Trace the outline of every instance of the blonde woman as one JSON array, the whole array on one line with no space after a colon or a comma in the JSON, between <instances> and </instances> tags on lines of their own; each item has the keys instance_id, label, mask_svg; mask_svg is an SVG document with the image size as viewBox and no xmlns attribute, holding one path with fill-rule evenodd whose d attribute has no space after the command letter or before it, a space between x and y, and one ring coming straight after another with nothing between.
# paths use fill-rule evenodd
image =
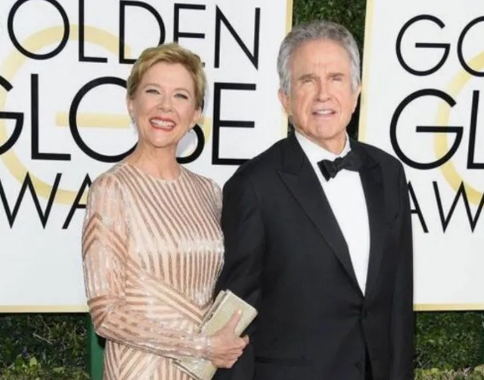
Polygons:
<instances>
[{"instance_id":1,"label":"blonde woman","mask_svg":"<svg viewBox=\"0 0 484 380\"><path fill-rule=\"evenodd\" d=\"M199 325L212 300L214 286L223 262L223 238L219 223L221 203L221 192L215 182L189 171L176 162L176 146L200 117L206 83L203 67L199 57L176 44L167 44L145 50L134 65L127 82L127 106L130 116L138 131L139 140L135 151L123 161L98 177L90 189L83 232L83 262L89 309L97 333L106 338L104 380L189 380L188 376L174 366L173 359L182 356L201 357L211 360L217 367L230 368L241 354L248 340L235 336L233 330L239 318L236 314L221 331L212 336L205 336L197 333Z\"/></svg>"}]
</instances>

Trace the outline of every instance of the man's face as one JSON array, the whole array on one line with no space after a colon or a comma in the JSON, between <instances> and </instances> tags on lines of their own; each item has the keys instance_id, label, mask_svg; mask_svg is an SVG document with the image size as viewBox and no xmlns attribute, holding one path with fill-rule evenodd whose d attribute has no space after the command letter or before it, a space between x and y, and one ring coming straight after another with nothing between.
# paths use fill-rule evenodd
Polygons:
<instances>
[{"instance_id":1,"label":"man's face","mask_svg":"<svg viewBox=\"0 0 484 380\"><path fill-rule=\"evenodd\" d=\"M355 109L360 88L353 89L350 60L347 52L342 46L332 40L313 40L304 44L293 52L289 65L291 74L289 95L279 91L279 97L296 130L317 144L335 153L339 153L344 148L346 128Z\"/></svg>"}]
</instances>

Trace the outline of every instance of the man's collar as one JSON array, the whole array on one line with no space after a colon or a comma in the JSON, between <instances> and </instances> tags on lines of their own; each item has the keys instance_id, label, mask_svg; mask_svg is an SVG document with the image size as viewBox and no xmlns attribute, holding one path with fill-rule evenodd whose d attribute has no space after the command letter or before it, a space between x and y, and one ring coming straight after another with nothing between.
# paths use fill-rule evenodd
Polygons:
<instances>
[{"instance_id":1,"label":"man's collar","mask_svg":"<svg viewBox=\"0 0 484 380\"><path fill-rule=\"evenodd\" d=\"M316 163L324 159L333 160L338 157L345 156L351 149L348 133L346 137L345 145L342 151L337 155L327 150L310 140L305 136L299 132L295 130L295 136L304 152L308 158L311 163Z\"/></svg>"}]
</instances>

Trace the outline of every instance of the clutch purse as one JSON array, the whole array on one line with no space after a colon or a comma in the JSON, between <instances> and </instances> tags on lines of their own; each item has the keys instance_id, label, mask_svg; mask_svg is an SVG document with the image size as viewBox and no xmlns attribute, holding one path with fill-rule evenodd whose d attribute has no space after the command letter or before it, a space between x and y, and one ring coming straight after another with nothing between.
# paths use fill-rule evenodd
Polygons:
<instances>
[{"instance_id":1,"label":"clutch purse","mask_svg":"<svg viewBox=\"0 0 484 380\"><path fill-rule=\"evenodd\" d=\"M201 324L199 332L208 335L212 335L225 326L235 312L239 310L243 312L235 330L235 334L239 337L257 315L256 309L230 291L226 290L220 292L217 296L213 304L206 314ZM175 365L184 372L197 380L211 380L217 369L211 361L204 359L185 358L175 360Z\"/></svg>"}]
</instances>

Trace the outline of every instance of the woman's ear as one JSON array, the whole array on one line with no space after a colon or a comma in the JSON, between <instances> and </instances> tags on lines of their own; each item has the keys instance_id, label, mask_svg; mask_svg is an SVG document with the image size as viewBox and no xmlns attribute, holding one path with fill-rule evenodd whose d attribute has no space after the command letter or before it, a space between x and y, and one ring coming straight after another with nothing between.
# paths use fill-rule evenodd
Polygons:
<instances>
[{"instance_id":1,"label":"woman's ear","mask_svg":"<svg viewBox=\"0 0 484 380\"><path fill-rule=\"evenodd\" d=\"M128 95L126 98L126 104L131 120L134 120L134 114L135 116L134 109L134 104L133 99L131 99Z\"/></svg>"},{"instance_id":2,"label":"woman's ear","mask_svg":"<svg viewBox=\"0 0 484 380\"><path fill-rule=\"evenodd\" d=\"M202 114L202 108L200 107L195 110L194 115L192 122L192 129L200 120L200 118Z\"/></svg>"}]
</instances>

